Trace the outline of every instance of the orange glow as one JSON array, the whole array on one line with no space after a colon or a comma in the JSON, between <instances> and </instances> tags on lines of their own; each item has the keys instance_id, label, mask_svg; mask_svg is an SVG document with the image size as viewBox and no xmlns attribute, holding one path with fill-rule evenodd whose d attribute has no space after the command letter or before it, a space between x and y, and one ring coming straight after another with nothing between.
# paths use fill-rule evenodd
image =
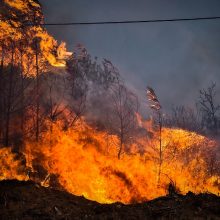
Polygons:
<instances>
[{"instance_id":1,"label":"orange glow","mask_svg":"<svg viewBox=\"0 0 220 220\"><path fill-rule=\"evenodd\" d=\"M24 174L25 172L25 166L17 159L16 158L16 154L12 153L11 149L9 148L1 148L0 151L0 165L1 163L0 170L0 180L11 179L25 180L26 178Z\"/></svg>"},{"instance_id":2,"label":"orange glow","mask_svg":"<svg viewBox=\"0 0 220 220\"><path fill-rule=\"evenodd\" d=\"M84 123L77 126L77 129L70 129L63 132L61 121L53 125L52 131L45 132L40 143L27 143L24 151L28 167L32 167L33 172L38 172L35 168L36 162L47 170L47 174L57 176L59 184L69 192L78 195L82 195L89 199L104 203L110 203L120 201L124 203L139 202L154 198L166 194L166 187L170 180L174 181L182 193L187 193L189 190L197 193L207 191L211 192L216 194L220 192L219 187L219 176L208 176L207 171L207 166L201 152L203 152L216 147L216 143L200 135L179 129L172 129L164 128L162 133L164 152L164 161L162 167L161 183L157 185L157 153L156 149L159 147L157 142L156 133L154 138L150 139L139 140L140 142L145 143L144 148L145 153L142 154L138 153L138 146L133 145L133 154L125 153L120 161L117 158L117 144L118 140L116 136L111 136L104 132L98 132ZM9 150L7 165L9 169L3 169L3 178L13 178L26 179L26 173L22 175L11 171L20 169L16 160L13 163L13 156ZM2 159L1 163L5 164ZM42 177L41 182L44 182Z\"/></svg>"},{"instance_id":3,"label":"orange glow","mask_svg":"<svg viewBox=\"0 0 220 220\"><path fill-rule=\"evenodd\" d=\"M12 7L18 9L16 10L25 11L29 11L30 9L29 5L27 4L30 4L35 7L40 8L40 5L39 5L35 2L32 0L27 1L13 0L4 0L6 4L10 5Z\"/></svg>"},{"instance_id":4,"label":"orange glow","mask_svg":"<svg viewBox=\"0 0 220 220\"><path fill-rule=\"evenodd\" d=\"M11 13L13 13L12 19L8 21L3 12L0 18L0 27L1 31L0 36L0 41L6 46L5 53L5 64L10 63L10 55L11 43L13 42L15 46L15 53L18 58L21 50L20 45L22 45L24 52L23 57L24 61L32 59L30 63L33 67L29 69L28 75L35 75L34 66L34 57L36 52L34 46L34 42L37 37L39 40L39 49L38 53L39 59L39 66L44 66L44 68L41 68L41 72L46 71L45 64L47 61L51 66L58 67L66 67L66 59L73 54L67 51L64 42L59 47L56 40L51 36L47 32L43 27L38 25L38 24L34 26L32 25L21 28L23 24L27 21L35 24L34 18L37 18L38 23L43 23L44 18L41 11L41 6L34 1L30 0L4 0L7 6L12 9ZM26 72L28 68L26 64L28 62L23 62L23 67ZM23 21L16 18L20 16L20 12L23 16ZM60 59L60 54L66 54L65 58ZM19 64L20 59L16 59L18 62L14 64ZM34 11L30 6L30 5L36 9ZM0 54L2 49L0 44ZM7 8L2 10L8 10ZM30 39L33 39L32 43ZM12 10L16 9L16 11ZM29 70L32 69L32 71Z\"/></svg>"}]
</instances>

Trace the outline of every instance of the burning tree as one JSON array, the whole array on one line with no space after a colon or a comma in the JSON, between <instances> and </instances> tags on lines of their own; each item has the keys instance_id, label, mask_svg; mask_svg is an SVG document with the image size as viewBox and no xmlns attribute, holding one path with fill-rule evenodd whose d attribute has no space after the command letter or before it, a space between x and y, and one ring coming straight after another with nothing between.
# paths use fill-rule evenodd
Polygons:
<instances>
[{"instance_id":1,"label":"burning tree","mask_svg":"<svg viewBox=\"0 0 220 220\"><path fill-rule=\"evenodd\" d=\"M0 52L1 56L0 75L0 88L1 92L0 97L0 120L1 124L0 129L1 142L7 146L11 145L14 136L21 136L21 140L29 132L35 133L36 140L39 140L40 128L40 77L41 73L47 72L49 64L56 66L63 65L63 63L56 59L56 50L58 47L57 43L40 24L43 24L43 15L41 10L41 6L37 1L21 0L12 1L6 0L0 1L0 26L1 30L0 37ZM34 124L29 122L27 115L31 112L36 116ZM27 128L34 127L27 132ZM34 107L34 100L35 102L35 111L33 111ZM20 128L17 127L19 123Z\"/></svg>"}]
</instances>

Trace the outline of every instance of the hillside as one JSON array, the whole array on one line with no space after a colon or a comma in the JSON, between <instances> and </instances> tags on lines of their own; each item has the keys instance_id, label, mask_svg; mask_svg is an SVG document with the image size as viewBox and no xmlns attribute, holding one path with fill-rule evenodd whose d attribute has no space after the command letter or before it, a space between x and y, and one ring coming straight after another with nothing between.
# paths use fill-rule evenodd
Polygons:
<instances>
[{"instance_id":1,"label":"hillside","mask_svg":"<svg viewBox=\"0 0 220 220\"><path fill-rule=\"evenodd\" d=\"M47 220L52 219L128 219L214 219L220 219L220 197L210 194L202 194L196 195L192 193L188 193L186 196L178 195L171 197L167 196L158 198L148 202L138 204L124 205L120 203L116 203L107 205L87 200L83 197L78 197L63 191L59 191L51 188L45 188L38 185L33 182L20 182L16 180L0 181L0 219L20 219L24 220L35 219Z\"/></svg>"}]
</instances>

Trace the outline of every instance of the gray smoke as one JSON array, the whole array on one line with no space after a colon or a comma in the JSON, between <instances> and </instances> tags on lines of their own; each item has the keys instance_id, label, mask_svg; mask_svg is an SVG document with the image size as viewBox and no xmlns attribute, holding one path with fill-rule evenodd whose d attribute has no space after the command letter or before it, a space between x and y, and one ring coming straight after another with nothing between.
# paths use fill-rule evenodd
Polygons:
<instances>
[{"instance_id":1,"label":"gray smoke","mask_svg":"<svg viewBox=\"0 0 220 220\"><path fill-rule=\"evenodd\" d=\"M205 21L152 24L119 25L97 26L85 26L51 27L48 29L57 39L66 41L70 50L72 50L75 44L80 42L88 49L89 53L100 58L106 58L112 61L113 64L118 67L124 79L131 88L139 95L142 113L146 113L145 92L146 85L150 85L155 89L162 104L166 110L170 109L172 105L182 105L193 106L198 96L199 89L208 87L212 80L217 83L218 93L218 99L220 99L220 25L218 20L214 21ZM179 1L181 0L165 2L161 0L156 1L150 0L146 1L144 0L136 1L132 0L110 1L104 1L94 0L92 3L88 0L66 0L64 1L56 0L41 1L43 7L47 22L90 21L117 20L129 20L163 18L215 16L219 15L220 2L218 0L208 1L204 0L198 1L193 0Z\"/></svg>"}]
</instances>

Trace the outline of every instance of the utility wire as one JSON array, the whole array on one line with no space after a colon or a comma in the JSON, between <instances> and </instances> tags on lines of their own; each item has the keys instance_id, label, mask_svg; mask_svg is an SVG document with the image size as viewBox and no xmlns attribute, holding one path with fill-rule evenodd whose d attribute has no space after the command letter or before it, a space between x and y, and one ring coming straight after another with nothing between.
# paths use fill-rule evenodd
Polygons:
<instances>
[{"instance_id":1,"label":"utility wire","mask_svg":"<svg viewBox=\"0 0 220 220\"><path fill-rule=\"evenodd\" d=\"M131 20L113 21L106 21L88 22L75 22L57 23L48 23L40 24L38 25L45 26L64 26L81 25L100 25L117 24L128 24L145 23L156 23L169 22L173 22L190 21L207 20L215 20L220 19L220 16L214 16L210 17L200 17L184 18L166 19L159 19L141 20ZM30 25L37 25L35 24L27 24Z\"/></svg>"}]
</instances>

